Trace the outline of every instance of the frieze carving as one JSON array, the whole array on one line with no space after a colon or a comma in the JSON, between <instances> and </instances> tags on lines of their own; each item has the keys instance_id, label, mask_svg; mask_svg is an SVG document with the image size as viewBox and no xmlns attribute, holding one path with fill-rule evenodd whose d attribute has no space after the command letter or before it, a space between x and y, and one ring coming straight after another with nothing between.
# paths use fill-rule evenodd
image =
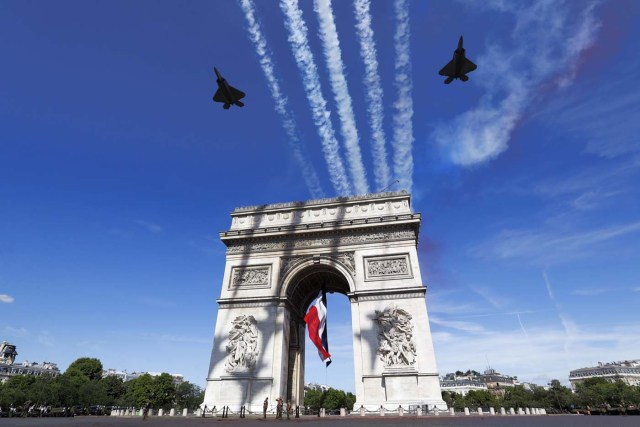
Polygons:
<instances>
[{"instance_id":1,"label":"frieze carving","mask_svg":"<svg viewBox=\"0 0 640 427\"><path fill-rule=\"evenodd\" d=\"M226 346L227 356L225 367L226 372L247 371L252 370L255 366L258 354L258 336L257 323L254 317L250 315L243 315L235 318L228 335L229 342Z\"/></svg>"},{"instance_id":2,"label":"frieze carving","mask_svg":"<svg viewBox=\"0 0 640 427\"><path fill-rule=\"evenodd\" d=\"M369 301L394 300L401 299L424 298L424 290L423 292L401 293L386 294L372 295L357 295L350 296L350 301L360 301L358 302Z\"/></svg>"},{"instance_id":3,"label":"frieze carving","mask_svg":"<svg viewBox=\"0 0 640 427\"><path fill-rule=\"evenodd\" d=\"M405 255L380 258L381 257L371 258L365 258L365 269L366 279L372 280L379 278L412 278L412 273L408 256L409 255L403 254Z\"/></svg>"},{"instance_id":4,"label":"frieze carving","mask_svg":"<svg viewBox=\"0 0 640 427\"><path fill-rule=\"evenodd\" d=\"M295 202L279 203L264 205L247 206L234 209L233 213L245 212L249 212L257 210L290 208L297 208L330 203L342 203L352 201L366 200L372 198L377 199L389 197L409 195L405 190L395 192L390 192L376 193L345 197L317 199L303 202ZM397 204L404 203L408 203L404 200L393 202Z\"/></svg>"},{"instance_id":5,"label":"frieze carving","mask_svg":"<svg viewBox=\"0 0 640 427\"><path fill-rule=\"evenodd\" d=\"M286 240L277 240L244 244L240 243L230 243L227 249L227 254L233 254L247 252L257 252L298 249L326 246L337 246L363 243L412 239L416 239L416 234L414 230L395 230L393 231L384 231L362 234L348 234L321 238Z\"/></svg>"},{"instance_id":6,"label":"frieze carving","mask_svg":"<svg viewBox=\"0 0 640 427\"><path fill-rule=\"evenodd\" d=\"M322 255L340 263L345 266L353 277L355 274L355 261L354 252L345 252L341 253L328 255ZM280 277L282 277L297 265L308 260L313 259L313 256L299 256L295 257L282 257Z\"/></svg>"},{"instance_id":7,"label":"frieze carving","mask_svg":"<svg viewBox=\"0 0 640 427\"><path fill-rule=\"evenodd\" d=\"M295 257L282 257L281 262L280 277L282 278L286 273L292 269L298 264L312 257L308 256L297 256Z\"/></svg>"},{"instance_id":8,"label":"frieze carving","mask_svg":"<svg viewBox=\"0 0 640 427\"><path fill-rule=\"evenodd\" d=\"M383 311L376 310L376 315L375 319L378 326L378 334L379 344L377 352L384 363L384 367L394 367L411 366L415 364L416 358L416 349L413 334L413 327L411 323L412 317L408 312L393 305L388 307Z\"/></svg>"},{"instance_id":9,"label":"frieze carving","mask_svg":"<svg viewBox=\"0 0 640 427\"><path fill-rule=\"evenodd\" d=\"M233 267L231 277L230 287L270 287L270 265L264 266Z\"/></svg>"}]
</instances>

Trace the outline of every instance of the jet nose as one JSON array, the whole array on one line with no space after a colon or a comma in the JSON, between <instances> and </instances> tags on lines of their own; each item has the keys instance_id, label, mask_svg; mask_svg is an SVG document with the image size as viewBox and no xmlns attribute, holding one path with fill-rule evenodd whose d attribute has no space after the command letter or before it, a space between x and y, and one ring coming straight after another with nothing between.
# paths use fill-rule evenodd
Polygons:
<instances>
[{"instance_id":1,"label":"jet nose","mask_svg":"<svg viewBox=\"0 0 640 427\"><path fill-rule=\"evenodd\" d=\"M463 46L463 36L461 35L459 39L458 48L462 48Z\"/></svg>"},{"instance_id":2,"label":"jet nose","mask_svg":"<svg viewBox=\"0 0 640 427\"><path fill-rule=\"evenodd\" d=\"M220 73L216 67L214 67L214 71L217 77L220 78L221 78L221 77Z\"/></svg>"}]
</instances>

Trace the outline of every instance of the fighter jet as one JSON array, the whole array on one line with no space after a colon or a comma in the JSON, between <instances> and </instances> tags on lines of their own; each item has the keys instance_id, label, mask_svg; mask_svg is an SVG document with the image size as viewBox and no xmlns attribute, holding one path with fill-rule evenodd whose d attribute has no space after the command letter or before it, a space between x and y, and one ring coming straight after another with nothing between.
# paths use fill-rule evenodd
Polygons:
<instances>
[{"instance_id":1,"label":"fighter jet","mask_svg":"<svg viewBox=\"0 0 640 427\"><path fill-rule=\"evenodd\" d=\"M465 50L463 47L463 37L461 36L458 43L458 46L453 55L453 59L440 70L439 74L447 77L444 82L445 84L449 84L455 79L459 79L465 83L469 78L466 74L475 70L478 67L472 62L465 57Z\"/></svg>"},{"instance_id":2,"label":"fighter jet","mask_svg":"<svg viewBox=\"0 0 640 427\"><path fill-rule=\"evenodd\" d=\"M223 108L228 110L232 104L242 108L245 104L239 100L243 98L247 95L245 93L229 85L226 80L222 76L218 70L218 69L214 67L214 70L217 77L217 81L218 89L213 97L213 101L218 102L224 103Z\"/></svg>"}]
</instances>

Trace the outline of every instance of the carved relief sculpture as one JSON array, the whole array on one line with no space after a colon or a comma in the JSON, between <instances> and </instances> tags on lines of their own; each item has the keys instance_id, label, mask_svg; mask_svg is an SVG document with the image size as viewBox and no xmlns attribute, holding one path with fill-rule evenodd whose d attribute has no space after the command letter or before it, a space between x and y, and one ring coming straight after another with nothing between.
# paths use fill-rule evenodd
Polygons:
<instances>
[{"instance_id":1,"label":"carved relief sculpture","mask_svg":"<svg viewBox=\"0 0 640 427\"><path fill-rule=\"evenodd\" d=\"M404 258L398 258L375 260L369 260L367 264L367 273L369 277L392 276L404 276L410 273L407 261L407 259L403 257Z\"/></svg>"},{"instance_id":2,"label":"carved relief sculpture","mask_svg":"<svg viewBox=\"0 0 640 427\"><path fill-rule=\"evenodd\" d=\"M239 267L233 269L231 281L231 285L236 287L247 286L252 286L269 287L270 271L269 267Z\"/></svg>"},{"instance_id":3,"label":"carved relief sculpture","mask_svg":"<svg viewBox=\"0 0 640 427\"><path fill-rule=\"evenodd\" d=\"M415 343L413 337L413 327L411 323L412 316L404 310L398 308L394 305L387 308L383 311L376 311L376 315L375 320L377 321L379 334L378 335L379 342L378 353L385 367L410 366L415 365L416 355Z\"/></svg>"},{"instance_id":4,"label":"carved relief sculpture","mask_svg":"<svg viewBox=\"0 0 640 427\"><path fill-rule=\"evenodd\" d=\"M227 354L225 369L228 372L241 371L247 371L254 368L257 360L258 352L258 338L257 323L254 317L250 315L243 315L235 318L228 336L229 342L226 346Z\"/></svg>"}]
</instances>

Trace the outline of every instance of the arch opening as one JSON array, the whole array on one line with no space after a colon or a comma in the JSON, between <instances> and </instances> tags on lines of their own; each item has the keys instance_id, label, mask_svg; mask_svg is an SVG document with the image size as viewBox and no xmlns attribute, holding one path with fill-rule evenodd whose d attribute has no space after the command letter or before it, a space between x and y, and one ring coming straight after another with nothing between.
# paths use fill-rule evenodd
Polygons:
<instances>
[{"instance_id":1,"label":"arch opening","mask_svg":"<svg viewBox=\"0 0 640 427\"><path fill-rule=\"evenodd\" d=\"M326 265L316 265L310 266L299 272L291 279L286 290L286 297L292 307L304 315L308 307L324 287L327 293L333 293L335 292L347 295L350 290L348 282L342 273L330 266Z\"/></svg>"},{"instance_id":2,"label":"arch opening","mask_svg":"<svg viewBox=\"0 0 640 427\"><path fill-rule=\"evenodd\" d=\"M286 287L284 291L290 310L288 335L289 339L287 366L286 399L300 406L304 406L304 382L306 335L306 325L303 318L309 306L319 294L323 287L327 293L338 293L347 296L350 291L350 284L345 274L335 266L324 264L316 263L303 267L290 276L286 282ZM312 346L310 350L315 355L316 349ZM328 349L331 353L331 344Z\"/></svg>"}]
</instances>

